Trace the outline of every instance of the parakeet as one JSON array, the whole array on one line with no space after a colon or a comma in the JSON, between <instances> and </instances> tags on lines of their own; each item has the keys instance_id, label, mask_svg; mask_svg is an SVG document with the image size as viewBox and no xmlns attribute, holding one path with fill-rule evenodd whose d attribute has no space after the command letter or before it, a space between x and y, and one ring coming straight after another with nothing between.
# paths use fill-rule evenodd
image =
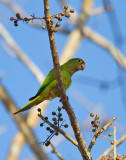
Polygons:
<instances>
[{"instance_id":1,"label":"parakeet","mask_svg":"<svg viewBox=\"0 0 126 160\"><path fill-rule=\"evenodd\" d=\"M54 71L54 67L49 73L42 84L40 88L36 94L36 95L32 97L28 100L32 101L30 102L20 109L13 114L15 114L29 109L36 105L37 105L45 100L51 100L57 97L60 97L59 90L58 92L58 87L56 77ZM74 73L80 70L84 70L85 68L85 63L82 59L78 58L75 58L71 59L67 62L64 64L60 66L62 72L62 76L65 90L67 90L71 84L71 78Z\"/></svg>"}]
</instances>

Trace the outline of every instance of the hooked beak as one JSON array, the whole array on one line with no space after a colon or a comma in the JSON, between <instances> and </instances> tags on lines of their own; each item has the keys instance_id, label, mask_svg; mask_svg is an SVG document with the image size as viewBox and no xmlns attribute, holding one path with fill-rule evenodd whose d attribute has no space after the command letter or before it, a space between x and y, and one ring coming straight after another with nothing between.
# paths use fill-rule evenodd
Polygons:
<instances>
[{"instance_id":1,"label":"hooked beak","mask_svg":"<svg viewBox=\"0 0 126 160\"><path fill-rule=\"evenodd\" d=\"M81 70L83 71L85 68L85 62L83 61L81 65Z\"/></svg>"},{"instance_id":2,"label":"hooked beak","mask_svg":"<svg viewBox=\"0 0 126 160\"><path fill-rule=\"evenodd\" d=\"M85 63L82 63L81 66L81 67L82 72L85 68Z\"/></svg>"}]
</instances>

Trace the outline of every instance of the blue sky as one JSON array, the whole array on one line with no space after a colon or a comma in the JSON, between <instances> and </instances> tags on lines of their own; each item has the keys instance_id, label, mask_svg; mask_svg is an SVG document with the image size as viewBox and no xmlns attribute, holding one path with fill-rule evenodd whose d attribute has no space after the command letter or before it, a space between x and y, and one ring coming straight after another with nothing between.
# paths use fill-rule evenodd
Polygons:
<instances>
[{"instance_id":1,"label":"blue sky","mask_svg":"<svg viewBox=\"0 0 126 160\"><path fill-rule=\"evenodd\" d=\"M119 70L117 64L109 52L87 39L83 39L74 57L81 57L86 63L86 67L84 71L77 72L72 78L72 84L67 93L70 103L74 110L80 125L81 125L83 121L89 117L90 110L85 109L87 104L85 103L79 103L83 99L77 100L75 99L76 91L85 97L94 106L99 105L103 109L102 118L106 113L110 117L118 116L117 123L123 126L125 132L126 130L125 119L126 109L126 99L125 95L126 85L126 76L125 71ZM0 21L12 36L23 51L27 54L46 76L53 66L49 43L47 31L43 31L42 29L37 29L27 24L20 22L18 27L14 27L13 23L9 19L11 16L15 16L11 10L0 1L0 8L1 12L0 17ZM36 93L40 86L38 82L28 69L19 60L8 55L4 49L0 45L0 74L3 74L1 81L6 88L17 105L20 108L28 103L28 99ZM12 140L18 130L18 128L11 115L7 111L0 100L0 130L3 126L5 130L0 135L0 142L3 146L0 145L1 155L0 160L6 159ZM85 25L92 27L97 32L113 43L114 41L111 27L106 13L99 15L90 17ZM13 2L19 5L29 15L35 13L36 16L43 16L43 1L18 1L13 0ZM122 74L124 81L124 83L121 90L119 86L112 89L104 89L100 87L94 86L90 83L86 84L85 77L96 78L98 82L105 81L112 81ZM112 2L114 6L123 37L125 40L126 35L125 31L126 23L124 16L126 13L125 9L126 1L113 0ZM65 159L81 159L79 151L69 141L65 141L57 147ZM92 150L92 156L94 160L106 149L110 146L110 142L106 139L100 137ZM58 33L55 34L57 48L59 55L61 54L69 36ZM47 137L47 133L44 128L40 128L38 123L34 130L39 142L43 141ZM27 144L24 145L19 160L24 160L34 156L31 150ZM58 98L51 101L46 111L46 115L51 116L51 112L56 110L57 106L61 105ZM51 14L54 14L61 11L62 7L57 1L50 1ZM80 13L81 0L75 1L70 0L68 3L79 13ZM84 137L87 145L89 144L93 134L90 130L86 131L82 131ZM124 154L126 149L126 141L117 149L117 153ZM103 5L101 1L96 0L94 6L95 7L99 7ZM50 152L48 155L51 160L57 160L56 156ZM119 128L117 126L117 140L124 134L118 132ZM125 42L122 48L123 55L126 56ZM63 18L62 26L67 22L67 19ZM65 112L64 115L69 125L69 120ZM113 132L110 128L104 135L109 132ZM0 35L0 43L4 40ZM67 28L74 28L71 24ZM93 26L97 21L97 26ZM122 93L124 98L122 100ZM68 148L70 152L67 152Z\"/></svg>"}]
</instances>

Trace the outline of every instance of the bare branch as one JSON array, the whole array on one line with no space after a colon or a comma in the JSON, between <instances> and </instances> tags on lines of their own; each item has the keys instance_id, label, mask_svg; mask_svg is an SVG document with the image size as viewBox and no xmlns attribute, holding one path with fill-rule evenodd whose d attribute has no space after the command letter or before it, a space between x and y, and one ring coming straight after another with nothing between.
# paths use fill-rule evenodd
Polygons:
<instances>
[{"instance_id":1,"label":"bare branch","mask_svg":"<svg viewBox=\"0 0 126 160\"><path fill-rule=\"evenodd\" d=\"M7 31L1 23L0 26L0 33L3 37L7 43L15 52L17 56L28 68L34 75L39 82L41 85L41 83L44 79L44 76L37 66L30 60L27 56L20 48L16 43L9 33Z\"/></svg>"},{"instance_id":2,"label":"bare branch","mask_svg":"<svg viewBox=\"0 0 126 160\"><path fill-rule=\"evenodd\" d=\"M99 34L87 27L84 27L83 29L83 33L84 35L95 43L99 45L105 49L109 51L109 52L113 57L119 64L121 66L126 69L126 59L118 48L117 48L110 42Z\"/></svg>"},{"instance_id":3,"label":"bare branch","mask_svg":"<svg viewBox=\"0 0 126 160\"><path fill-rule=\"evenodd\" d=\"M108 123L102 128L97 132L95 134L92 139L88 148L89 151L91 151L91 150L94 145L96 140L102 132L106 130L117 118L117 116L115 117Z\"/></svg>"},{"instance_id":4,"label":"bare branch","mask_svg":"<svg viewBox=\"0 0 126 160\"><path fill-rule=\"evenodd\" d=\"M113 160L116 160L116 126L114 126L113 129L113 138L114 142L113 147Z\"/></svg>"},{"instance_id":5,"label":"bare branch","mask_svg":"<svg viewBox=\"0 0 126 160\"><path fill-rule=\"evenodd\" d=\"M55 33L51 32L50 27L51 24L50 13L48 0L44 0L44 7L46 22L50 43L51 50L53 59L55 73L58 84L58 87L61 99L62 102L68 115L76 138L78 143L78 147L80 151L83 158L84 159L89 159L87 160L91 159L91 155L90 154L87 150L87 148L85 144L85 142L82 136L79 125L76 118L73 110L68 101L68 99L66 95L62 78L59 62L57 49L56 47L54 34Z\"/></svg>"},{"instance_id":6,"label":"bare branch","mask_svg":"<svg viewBox=\"0 0 126 160\"><path fill-rule=\"evenodd\" d=\"M20 114L17 115L19 116L13 116L14 119L18 126L25 138L25 139L28 143L38 159L41 159L48 160L48 159L43 151L39 145L32 131L29 127L24 120L24 117ZM1 84L0 87L0 98L5 105L7 109L10 113L14 113L14 112L17 108L17 107L13 101L10 97L5 89Z\"/></svg>"},{"instance_id":7,"label":"bare branch","mask_svg":"<svg viewBox=\"0 0 126 160\"><path fill-rule=\"evenodd\" d=\"M23 18L28 17L30 17L26 14L28 13L26 13L17 5L13 3L9 0L0 0L5 4L16 14L17 13L21 13L21 15ZM32 26L41 28L42 26L42 24L34 21L33 22L29 22L30 25Z\"/></svg>"},{"instance_id":8,"label":"bare branch","mask_svg":"<svg viewBox=\"0 0 126 160\"><path fill-rule=\"evenodd\" d=\"M64 158L62 156L54 146L51 142L52 149L53 147L52 153L55 153L60 160L64 160Z\"/></svg>"},{"instance_id":9,"label":"bare branch","mask_svg":"<svg viewBox=\"0 0 126 160\"><path fill-rule=\"evenodd\" d=\"M102 153L98 159L99 160L104 156L107 156L111 151L112 153L113 147L112 145L109 149L107 149L103 154ZM126 134L124 134L116 143L116 147L117 147L126 140Z\"/></svg>"}]
</instances>

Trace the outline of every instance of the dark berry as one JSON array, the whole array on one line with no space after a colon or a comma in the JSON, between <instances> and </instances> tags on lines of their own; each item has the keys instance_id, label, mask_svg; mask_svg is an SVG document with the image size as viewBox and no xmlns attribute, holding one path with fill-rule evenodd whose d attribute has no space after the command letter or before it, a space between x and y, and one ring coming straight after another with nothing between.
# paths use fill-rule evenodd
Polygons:
<instances>
[{"instance_id":1,"label":"dark berry","mask_svg":"<svg viewBox=\"0 0 126 160\"><path fill-rule=\"evenodd\" d=\"M58 136L58 132L56 132L55 135Z\"/></svg>"},{"instance_id":2,"label":"dark berry","mask_svg":"<svg viewBox=\"0 0 126 160\"><path fill-rule=\"evenodd\" d=\"M61 117L62 115L62 113L59 113L58 116Z\"/></svg>"},{"instance_id":3,"label":"dark berry","mask_svg":"<svg viewBox=\"0 0 126 160\"><path fill-rule=\"evenodd\" d=\"M58 107L58 111L61 111L61 107Z\"/></svg>"},{"instance_id":4,"label":"dark berry","mask_svg":"<svg viewBox=\"0 0 126 160\"><path fill-rule=\"evenodd\" d=\"M16 14L17 19L20 19L20 15L21 14L17 13Z\"/></svg>"},{"instance_id":5,"label":"dark berry","mask_svg":"<svg viewBox=\"0 0 126 160\"><path fill-rule=\"evenodd\" d=\"M10 20L13 21L14 19L14 17L10 17Z\"/></svg>"},{"instance_id":6,"label":"dark berry","mask_svg":"<svg viewBox=\"0 0 126 160\"><path fill-rule=\"evenodd\" d=\"M25 16L24 21L28 21L28 18L26 17Z\"/></svg>"},{"instance_id":7,"label":"dark berry","mask_svg":"<svg viewBox=\"0 0 126 160\"><path fill-rule=\"evenodd\" d=\"M54 121L58 120L54 117L51 119Z\"/></svg>"},{"instance_id":8,"label":"dark berry","mask_svg":"<svg viewBox=\"0 0 126 160\"><path fill-rule=\"evenodd\" d=\"M50 127L48 127L45 129L49 131L50 129Z\"/></svg>"},{"instance_id":9,"label":"dark berry","mask_svg":"<svg viewBox=\"0 0 126 160\"><path fill-rule=\"evenodd\" d=\"M73 13L74 13L74 9L71 9L70 12Z\"/></svg>"},{"instance_id":10,"label":"dark berry","mask_svg":"<svg viewBox=\"0 0 126 160\"><path fill-rule=\"evenodd\" d=\"M65 124L64 127L67 128L68 128L68 124Z\"/></svg>"},{"instance_id":11,"label":"dark berry","mask_svg":"<svg viewBox=\"0 0 126 160\"><path fill-rule=\"evenodd\" d=\"M45 117L45 120L48 120L48 117Z\"/></svg>"},{"instance_id":12,"label":"dark berry","mask_svg":"<svg viewBox=\"0 0 126 160\"><path fill-rule=\"evenodd\" d=\"M50 141L47 141L45 144L45 146L49 146L50 145Z\"/></svg>"},{"instance_id":13,"label":"dark berry","mask_svg":"<svg viewBox=\"0 0 126 160\"><path fill-rule=\"evenodd\" d=\"M59 118L60 121L63 121L63 118Z\"/></svg>"},{"instance_id":14,"label":"dark berry","mask_svg":"<svg viewBox=\"0 0 126 160\"><path fill-rule=\"evenodd\" d=\"M55 121L54 124L57 125L57 121Z\"/></svg>"},{"instance_id":15,"label":"dark berry","mask_svg":"<svg viewBox=\"0 0 126 160\"><path fill-rule=\"evenodd\" d=\"M56 115L56 112L52 112L52 115Z\"/></svg>"},{"instance_id":16,"label":"dark berry","mask_svg":"<svg viewBox=\"0 0 126 160\"><path fill-rule=\"evenodd\" d=\"M54 133L54 130L50 129L50 133Z\"/></svg>"},{"instance_id":17,"label":"dark berry","mask_svg":"<svg viewBox=\"0 0 126 160\"><path fill-rule=\"evenodd\" d=\"M38 108L37 111L40 112L41 112L41 108Z\"/></svg>"},{"instance_id":18,"label":"dark berry","mask_svg":"<svg viewBox=\"0 0 126 160\"><path fill-rule=\"evenodd\" d=\"M40 126L43 127L43 123L40 123Z\"/></svg>"}]
</instances>

